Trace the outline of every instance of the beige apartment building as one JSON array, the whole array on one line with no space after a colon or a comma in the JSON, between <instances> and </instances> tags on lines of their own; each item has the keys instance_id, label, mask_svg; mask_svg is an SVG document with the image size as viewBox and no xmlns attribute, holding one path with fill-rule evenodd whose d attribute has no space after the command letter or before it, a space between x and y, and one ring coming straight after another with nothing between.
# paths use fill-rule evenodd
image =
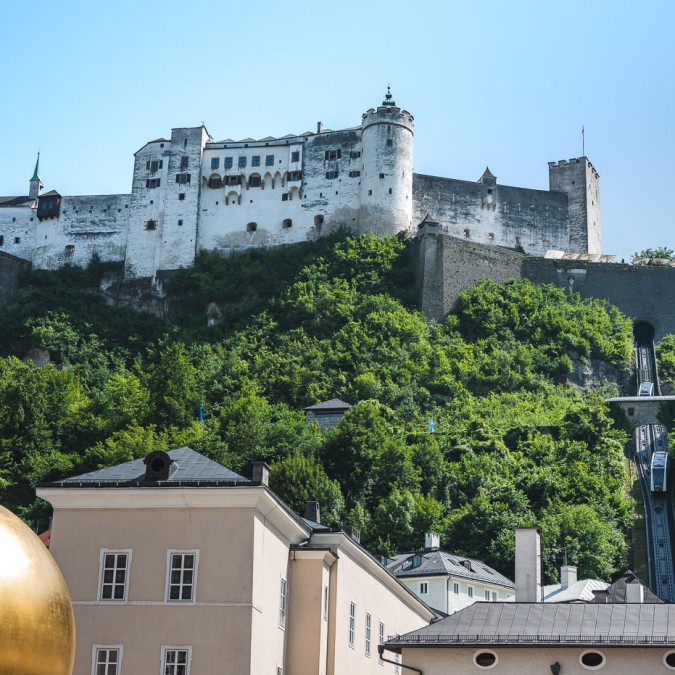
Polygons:
<instances>
[{"instance_id":1,"label":"beige apartment building","mask_svg":"<svg viewBox=\"0 0 675 675\"><path fill-rule=\"evenodd\" d=\"M251 481L186 447L166 453L158 451L145 458L39 487L38 495L54 506L50 548L67 582L75 612L77 639L74 675L214 675L284 675L384 674L400 669L378 659L378 645L388 637L420 628L439 617L360 546L355 532L336 531L321 525L317 513L312 520L298 516L267 487L267 466L257 465Z\"/></svg>"}]
</instances>

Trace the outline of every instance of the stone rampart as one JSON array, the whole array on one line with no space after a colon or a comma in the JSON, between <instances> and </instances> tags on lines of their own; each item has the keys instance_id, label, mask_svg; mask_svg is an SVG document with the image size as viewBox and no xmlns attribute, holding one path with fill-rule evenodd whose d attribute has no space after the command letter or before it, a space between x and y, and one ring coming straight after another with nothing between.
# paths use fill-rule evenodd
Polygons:
<instances>
[{"instance_id":1,"label":"stone rampart","mask_svg":"<svg viewBox=\"0 0 675 675\"><path fill-rule=\"evenodd\" d=\"M12 302L18 292L19 284L19 274L21 270L30 268L30 263L22 259L9 254L0 252L0 306L6 305Z\"/></svg>"}]
</instances>

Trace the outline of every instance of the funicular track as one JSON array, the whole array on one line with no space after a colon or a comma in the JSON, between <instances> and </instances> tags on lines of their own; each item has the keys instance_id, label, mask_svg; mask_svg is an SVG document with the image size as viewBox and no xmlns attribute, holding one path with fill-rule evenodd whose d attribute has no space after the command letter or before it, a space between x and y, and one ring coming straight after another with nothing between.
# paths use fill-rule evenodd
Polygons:
<instances>
[{"instance_id":1,"label":"funicular track","mask_svg":"<svg viewBox=\"0 0 675 675\"><path fill-rule=\"evenodd\" d=\"M674 559L671 533L674 525L670 498L670 487L668 483L666 493L652 492L651 479L651 462L654 452L668 449L667 435L665 427L659 424L650 424L637 427L634 433L635 462L644 502L647 534L650 587L664 600L675 601L675 577L672 564ZM660 395L653 340L637 339L635 346L638 396L644 383L653 383L653 388L649 395Z\"/></svg>"}]
</instances>

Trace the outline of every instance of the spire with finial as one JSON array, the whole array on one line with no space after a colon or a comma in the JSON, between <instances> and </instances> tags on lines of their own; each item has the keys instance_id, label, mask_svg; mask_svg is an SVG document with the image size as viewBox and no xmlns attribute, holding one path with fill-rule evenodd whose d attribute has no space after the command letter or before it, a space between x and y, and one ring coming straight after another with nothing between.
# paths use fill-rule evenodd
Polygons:
<instances>
[{"instance_id":1,"label":"spire with finial","mask_svg":"<svg viewBox=\"0 0 675 675\"><path fill-rule=\"evenodd\" d=\"M43 185L39 175L39 167L40 153L38 150L37 158L33 175L30 181L30 186L29 197L33 199L37 199L40 195L42 190Z\"/></svg>"},{"instance_id":2,"label":"spire with finial","mask_svg":"<svg viewBox=\"0 0 675 675\"><path fill-rule=\"evenodd\" d=\"M396 106L395 100L394 102L391 92L390 87L389 85L387 88L387 93L383 102L382 105L386 107L392 107Z\"/></svg>"}]
</instances>

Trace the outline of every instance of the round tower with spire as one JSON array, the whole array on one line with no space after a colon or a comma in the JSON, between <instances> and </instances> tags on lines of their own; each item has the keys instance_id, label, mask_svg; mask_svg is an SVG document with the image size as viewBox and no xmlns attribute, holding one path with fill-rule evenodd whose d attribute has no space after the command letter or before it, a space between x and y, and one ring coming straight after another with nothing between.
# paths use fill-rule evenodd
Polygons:
<instances>
[{"instance_id":1,"label":"round tower with spire","mask_svg":"<svg viewBox=\"0 0 675 675\"><path fill-rule=\"evenodd\" d=\"M386 97L380 106L368 110L362 117L362 151L363 169L361 179L359 221L362 230L381 234L395 234L401 232L410 232L412 228L413 132L414 120L413 115L397 106L388 87Z\"/></svg>"},{"instance_id":2,"label":"round tower with spire","mask_svg":"<svg viewBox=\"0 0 675 675\"><path fill-rule=\"evenodd\" d=\"M39 176L39 169L40 153L38 150L36 163L33 175L31 179L30 178L29 197L32 199L36 199L40 196L43 186L42 182Z\"/></svg>"}]
</instances>

